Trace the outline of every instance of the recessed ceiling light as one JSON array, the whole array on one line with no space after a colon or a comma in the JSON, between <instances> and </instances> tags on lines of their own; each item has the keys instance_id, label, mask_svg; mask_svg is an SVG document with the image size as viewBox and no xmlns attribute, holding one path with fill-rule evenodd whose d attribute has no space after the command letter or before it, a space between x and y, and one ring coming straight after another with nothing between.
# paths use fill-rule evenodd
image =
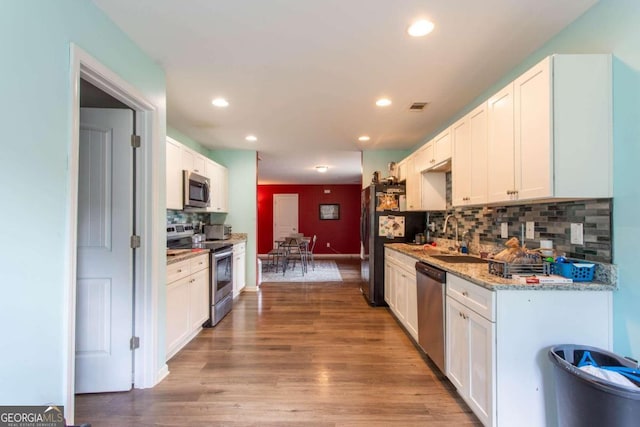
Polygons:
<instances>
[{"instance_id":1,"label":"recessed ceiling light","mask_svg":"<svg viewBox=\"0 0 640 427\"><path fill-rule=\"evenodd\" d=\"M370 139L370 137L366 135L363 135L358 138L359 141L369 141Z\"/></svg>"},{"instance_id":2,"label":"recessed ceiling light","mask_svg":"<svg viewBox=\"0 0 640 427\"><path fill-rule=\"evenodd\" d=\"M212 100L212 104L217 107L226 107L230 104L229 103L226 99L222 98L216 98Z\"/></svg>"},{"instance_id":3,"label":"recessed ceiling light","mask_svg":"<svg viewBox=\"0 0 640 427\"><path fill-rule=\"evenodd\" d=\"M257 141L257 137L254 135L249 135L244 138L248 141L254 142Z\"/></svg>"},{"instance_id":4,"label":"recessed ceiling light","mask_svg":"<svg viewBox=\"0 0 640 427\"><path fill-rule=\"evenodd\" d=\"M431 22L423 19L424 20L419 20L414 22L407 30L408 34L414 37L421 37L426 35L433 31L435 25Z\"/></svg>"},{"instance_id":5,"label":"recessed ceiling light","mask_svg":"<svg viewBox=\"0 0 640 427\"><path fill-rule=\"evenodd\" d=\"M385 107L391 105L391 100L387 98L381 98L376 101L376 105L381 107Z\"/></svg>"},{"instance_id":6,"label":"recessed ceiling light","mask_svg":"<svg viewBox=\"0 0 640 427\"><path fill-rule=\"evenodd\" d=\"M320 173L324 173L328 171L328 166L322 165L317 165L319 166L315 166L316 170Z\"/></svg>"}]
</instances>

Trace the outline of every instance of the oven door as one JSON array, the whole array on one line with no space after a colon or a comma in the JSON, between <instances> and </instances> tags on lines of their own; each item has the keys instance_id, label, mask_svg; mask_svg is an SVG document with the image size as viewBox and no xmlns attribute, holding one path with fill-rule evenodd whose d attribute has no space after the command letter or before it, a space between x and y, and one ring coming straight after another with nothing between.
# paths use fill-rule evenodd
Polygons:
<instances>
[{"instance_id":1,"label":"oven door","mask_svg":"<svg viewBox=\"0 0 640 427\"><path fill-rule=\"evenodd\" d=\"M184 178L184 207L208 207L210 203L210 186L209 179L205 177L186 170L183 172Z\"/></svg>"},{"instance_id":2,"label":"oven door","mask_svg":"<svg viewBox=\"0 0 640 427\"><path fill-rule=\"evenodd\" d=\"M226 296L232 293L233 287L233 254L232 250L226 250L212 254L212 274L211 283L212 305L214 305L220 301Z\"/></svg>"}]
</instances>

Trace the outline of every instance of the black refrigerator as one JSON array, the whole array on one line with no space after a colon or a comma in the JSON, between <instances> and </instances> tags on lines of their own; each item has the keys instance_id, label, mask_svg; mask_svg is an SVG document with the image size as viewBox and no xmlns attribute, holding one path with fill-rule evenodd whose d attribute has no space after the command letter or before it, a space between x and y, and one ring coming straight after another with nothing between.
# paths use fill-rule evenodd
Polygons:
<instances>
[{"instance_id":1,"label":"black refrigerator","mask_svg":"<svg viewBox=\"0 0 640 427\"><path fill-rule=\"evenodd\" d=\"M424 232L426 223L426 213L400 211L404 208L406 197L406 190L404 185L396 184L392 185L376 184L363 189L361 195L361 226L360 230L361 242L361 291L368 303L374 306L385 306L384 295L384 244L412 242L416 234Z\"/></svg>"}]
</instances>

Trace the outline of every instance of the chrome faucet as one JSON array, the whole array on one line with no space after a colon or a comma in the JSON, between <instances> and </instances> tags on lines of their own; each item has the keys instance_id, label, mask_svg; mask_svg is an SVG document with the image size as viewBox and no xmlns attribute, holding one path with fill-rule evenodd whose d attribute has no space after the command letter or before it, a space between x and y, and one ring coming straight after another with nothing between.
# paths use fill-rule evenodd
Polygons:
<instances>
[{"instance_id":1,"label":"chrome faucet","mask_svg":"<svg viewBox=\"0 0 640 427\"><path fill-rule=\"evenodd\" d=\"M452 214L448 214L445 218L443 229L443 233L444 233L446 238L447 226L450 219L455 220L455 242L456 250L459 246L458 239L458 221L456 217Z\"/></svg>"}]
</instances>

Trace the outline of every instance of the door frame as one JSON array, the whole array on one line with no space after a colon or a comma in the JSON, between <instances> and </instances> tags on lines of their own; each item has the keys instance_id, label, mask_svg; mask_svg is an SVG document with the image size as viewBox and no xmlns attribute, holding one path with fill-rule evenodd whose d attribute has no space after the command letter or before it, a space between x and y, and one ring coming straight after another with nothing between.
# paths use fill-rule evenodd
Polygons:
<instances>
[{"instance_id":1,"label":"door frame","mask_svg":"<svg viewBox=\"0 0 640 427\"><path fill-rule=\"evenodd\" d=\"M300 219L299 216L299 193L277 193L273 195L272 210L273 215L272 216L272 245L274 250L277 247L275 242L276 238L276 203L278 198L291 198L295 197L297 203L296 203L298 211L297 213L297 217L296 232L299 232Z\"/></svg>"},{"instance_id":2,"label":"door frame","mask_svg":"<svg viewBox=\"0 0 640 427\"><path fill-rule=\"evenodd\" d=\"M64 358L63 375L63 398L67 422L74 425L75 399L75 364L77 229L80 105L80 78L84 79L132 108L135 112L136 131L141 138L141 147L137 159L138 180L137 203L137 229L141 239L141 245L136 254L134 300L133 304L135 333L140 339L140 347L135 351L133 384L136 389L152 387L168 375L168 368L160 353L160 341L158 324L159 287L153 284L163 282L161 265L163 258L161 251L165 242L160 242L163 223L160 194L164 177L159 171L165 168L152 166L164 164L164 151L161 139L160 116L157 108L140 91L75 44L70 43L70 132L71 138L68 155L68 166L69 170L66 239L66 258L64 290L65 295L63 311L67 314L64 320L65 338L63 345Z\"/></svg>"}]
</instances>

